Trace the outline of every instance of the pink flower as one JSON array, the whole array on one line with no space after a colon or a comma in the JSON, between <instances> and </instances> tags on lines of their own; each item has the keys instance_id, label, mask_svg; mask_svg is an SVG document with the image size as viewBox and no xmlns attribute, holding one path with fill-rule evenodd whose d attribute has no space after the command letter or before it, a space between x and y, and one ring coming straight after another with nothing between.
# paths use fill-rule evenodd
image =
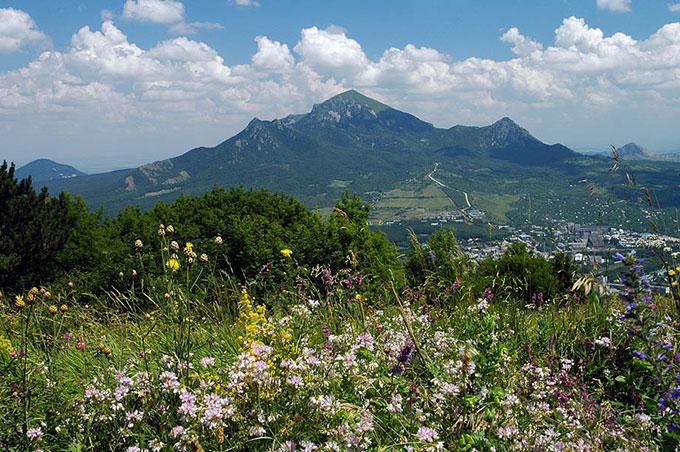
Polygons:
<instances>
[{"instance_id":1,"label":"pink flower","mask_svg":"<svg viewBox=\"0 0 680 452\"><path fill-rule=\"evenodd\" d=\"M41 429L41 427L33 427L35 428L30 428L26 433L27 438L31 440L35 440L41 437L43 433Z\"/></svg>"},{"instance_id":2,"label":"pink flower","mask_svg":"<svg viewBox=\"0 0 680 452\"><path fill-rule=\"evenodd\" d=\"M429 427L425 426L421 426L417 432L417 436L421 442L432 442L438 438L438 433L433 429Z\"/></svg>"},{"instance_id":3,"label":"pink flower","mask_svg":"<svg viewBox=\"0 0 680 452\"><path fill-rule=\"evenodd\" d=\"M170 436L175 439L179 437L183 434L185 430L184 427L180 426L176 426L172 428L170 432Z\"/></svg>"},{"instance_id":4,"label":"pink flower","mask_svg":"<svg viewBox=\"0 0 680 452\"><path fill-rule=\"evenodd\" d=\"M201 357L200 363L201 367L206 368L211 366L214 365L215 361L215 359L211 357L203 357L202 359Z\"/></svg>"}]
</instances>

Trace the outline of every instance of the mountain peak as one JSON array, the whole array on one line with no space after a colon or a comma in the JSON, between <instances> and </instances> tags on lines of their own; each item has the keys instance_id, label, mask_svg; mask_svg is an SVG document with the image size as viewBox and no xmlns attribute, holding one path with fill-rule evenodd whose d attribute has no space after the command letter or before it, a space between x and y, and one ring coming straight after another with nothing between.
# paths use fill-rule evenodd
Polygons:
<instances>
[{"instance_id":1,"label":"mountain peak","mask_svg":"<svg viewBox=\"0 0 680 452\"><path fill-rule=\"evenodd\" d=\"M501 127L518 129L525 130L521 127L514 121L510 118L506 116L505 116L492 124L491 127L499 128Z\"/></svg>"},{"instance_id":2,"label":"mountain peak","mask_svg":"<svg viewBox=\"0 0 680 452\"><path fill-rule=\"evenodd\" d=\"M375 113L390 109L390 107L376 100L362 94L354 89L350 89L350 90L337 94L324 102L314 106L316 108L320 108L327 107L334 110L345 110L349 109L354 110L366 110Z\"/></svg>"},{"instance_id":3,"label":"mountain peak","mask_svg":"<svg viewBox=\"0 0 680 452\"><path fill-rule=\"evenodd\" d=\"M395 131L420 131L431 130L433 126L410 114L399 111L380 102L364 95L355 90L348 90L333 97L319 104L315 104L311 112L295 124L300 126L345 128L356 127L368 130L375 128L383 128Z\"/></svg>"},{"instance_id":4,"label":"mountain peak","mask_svg":"<svg viewBox=\"0 0 680 452\"><path fill-rule=\"evenodd\" d=\"M624 158L635 159L644 159L649 157L649 154L644 148L633 142L631 142L617 149L620 156Z\"/></svg>"},{"instance_id":5,"label":"mountain peak","mask_svg":"<svg viewBox=\"0 0 680 452\"><path fill-rule=\"evenodd\" d=\"M365 108L372 110L377 113L390 108L390 107L353 89L351 89L334 96L319 105L329 104L336 105L340 104L353 105L359 105Z\"/></svg>"},{"instance_id":6,"label":"mountain peak","mask_svg":"<svg viewBox=\"0 0 680 452\"><path fill-rule=\"evenodd\" d=\"M15 175L19 179L23 179L31 176L34 182L42 182L60 179L70 178L86 174L71 166L58 163L49 159L42 158L33 161L17 169Z\"/></svg>"},{"instance_id":7,"label":"mountain peak","mask_svg":"<svg viewBox=\"0 0 680 452\"><path fill-rule=\"evenodd\" d=\"M504 146L521 142L524 142L535 139L528 131L520 126L508 117L504 117L486 128L489 134L490 143L488 144L492 147Z\"/></svg>"}]
</instances>

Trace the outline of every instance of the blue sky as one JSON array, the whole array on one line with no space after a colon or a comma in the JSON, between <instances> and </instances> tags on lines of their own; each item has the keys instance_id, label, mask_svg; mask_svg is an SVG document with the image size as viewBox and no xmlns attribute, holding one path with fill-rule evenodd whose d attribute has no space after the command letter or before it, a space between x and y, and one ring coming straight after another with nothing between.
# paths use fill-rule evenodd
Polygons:
<instances>
[{"instance_id":1,"label":"blue sky","mask_svg":"<svg viewBox=\"0 0 680 452\"><path fill-rule=\"evenodd\" d=\"M668 22L680 20L680 14L668 11L668 0L640 0L631 13L616 13L598 9L594 0L391 0L387 1L345 0L341 1L261 0L259 7L243 7L226 0L185 0L184 5L190 21L217 22L225 29L199 31L191 37L207 42L223 56L228 65L247 61L256 49L253 37L263 34L282 42L296 42L302 29L314 25L321 27L337 25L347 29L353 38L360 42L370 57L378 57L386 47L402 47L408 43L435 48L456 58L470 57L511 58L512 52L497 37L508 28L515 25L526 34L544 42L552 40L555 27L566 16L586 17L589 23L609 34L619 31L637 38L646 37ZM19 1L0 1L0 7L14 7L28 12L53 41L55 48L67 48L73 33L86 24L95 30L101 23L101 11L108 10L114 12L122 10L123 1L89 0L23 0ZM128 22L119 24L132 41L146 47L174 35L162 24ZM4 56L0 62L0 69L7 70L26 62L37 53L28 51L17 55Z\"/></svg>"},{"instance_id":2,"label":"blue sky","mask_svg":"<svg viewBox=\"0 0 680 452\"><path fill-rule=\"evenodd\" d=\"M487 123L509 114L541 139L583 149L634 140L657 150L680 149L680 134L671 119L680 110L680 15L669 1L615 0L381 1L191 0L25 0L0 2L0 18L14 26L0 25L0 145L4 157L22 163L43 155L91 170L105 170L173 156L198 145L214 145L242 128L252 116L270 118L300 111L344 89L354 88L441 126Z\"/></svg>"}]
</instances>

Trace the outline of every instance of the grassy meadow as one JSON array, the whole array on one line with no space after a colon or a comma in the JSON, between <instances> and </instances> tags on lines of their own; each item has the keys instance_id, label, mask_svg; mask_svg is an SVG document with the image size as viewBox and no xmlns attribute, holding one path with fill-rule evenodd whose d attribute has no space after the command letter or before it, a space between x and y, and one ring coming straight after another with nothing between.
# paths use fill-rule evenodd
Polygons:
<instances>
[{"instance_id":1,"label":"grassy meadow","mask_svg":"<svg viewBox=\"0 0 680 452\"><path fill-rule=\"evenodd\" d=\"M579 274L569 256L559 254L547 259L515 242L502 257L474 262L458 249L454 230L442 228L421 244L413 233L409 251L401 257L384 235L368 228L369 208L356 197L343 196L332 212L320 217L291 198L266 192L216 189L200 197L183 197L145 212L130 208L111 218L90 211L78 199L38 195L2 168L2 207L15 213L2 219L5 233L0 264L0 450L246 451L433 450L675 450L678 446L680 355L677 343L677 263L660 240L648 240L665 264L670 294L653 294L644 272L648 263L634 254L615 256L624 288L618 293L607 292L590 274Z\"/></svg>"}]
</instances>

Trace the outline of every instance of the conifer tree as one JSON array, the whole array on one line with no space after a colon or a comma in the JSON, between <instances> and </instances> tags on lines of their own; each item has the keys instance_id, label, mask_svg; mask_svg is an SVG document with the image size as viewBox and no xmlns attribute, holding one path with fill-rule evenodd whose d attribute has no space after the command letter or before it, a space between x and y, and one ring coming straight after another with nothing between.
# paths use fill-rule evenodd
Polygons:
<instances>
[{"instance_id":1,"label":"conifer tree","mask_svg":"<svg viewBox=\"0 0 680 452\"><path fill-rule=\"evenodd\" d=\"M12 291L22 289L28 286L46 282L54 276L57 270L55 257L67 241L71 224L68 214L68 205L64 195L54 198L49 195L46 187L38 193L34 190L31 177L18 181L15 175L15 166L4 161L0 168L0 289Z\"/></svg>"}]
</instances>

